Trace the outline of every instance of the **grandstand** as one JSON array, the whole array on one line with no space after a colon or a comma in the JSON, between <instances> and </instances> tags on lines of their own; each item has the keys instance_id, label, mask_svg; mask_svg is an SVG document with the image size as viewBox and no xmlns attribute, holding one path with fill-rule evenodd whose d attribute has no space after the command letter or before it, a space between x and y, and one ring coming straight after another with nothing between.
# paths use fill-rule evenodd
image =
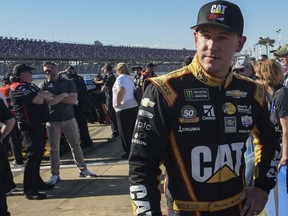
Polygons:
<instances>
[{"instance_id":1,"label":"grandstand","mask_svg":"<svg viewBox=\"0 0 288 216\"><path fill-rule=\"evenodd\" d=\"M158 65L157 71L166 72L179 68L184 59L187 55L194 56L195 52L196 51L184 49L179 50L173 49L164 49L143 47L125 46L117 46L109 45L105 46L88 44L70 43L51 41L0 36L0 70L1 75L10 72L16 63L23 62L34 65L37 69L37 73L41 73L41 69L40 65L44 61L50 60L59 63L59 69L64 68L70 64L74 64L80 73L99 73L102 65L107 62L113 63L124 62L131 66L135 64L145 66L148 62L152 62Z\"/></svg>"}]
</instances>

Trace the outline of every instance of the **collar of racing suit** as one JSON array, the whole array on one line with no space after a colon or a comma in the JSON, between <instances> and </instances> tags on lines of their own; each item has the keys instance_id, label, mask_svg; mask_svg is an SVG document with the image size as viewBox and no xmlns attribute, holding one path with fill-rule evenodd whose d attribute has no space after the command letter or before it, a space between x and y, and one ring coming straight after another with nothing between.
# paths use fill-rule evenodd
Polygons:
<instances>
[{"instance_id":1,"label":"collar of racing suit","mask_svg":"<svg viewBox=\"0 0 288 216\"><path fill-rule=\"evenodd\" d=\"M229 72L225 80L218 78L212 76L206 72L200 64L199 59L197 54L196 53L191 64L187 66L187 69L201 82L205 84L213 87L222 86L225 88L228 86L231 81L233 76L232 69L230 66Z\"/></svg>"}]
</instances>

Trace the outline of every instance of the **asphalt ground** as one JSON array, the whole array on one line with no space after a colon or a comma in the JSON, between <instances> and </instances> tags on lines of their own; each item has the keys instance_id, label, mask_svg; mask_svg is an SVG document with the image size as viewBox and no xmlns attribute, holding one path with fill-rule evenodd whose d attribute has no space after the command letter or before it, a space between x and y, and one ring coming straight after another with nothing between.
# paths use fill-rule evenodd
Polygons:
<instances>
[{"instance_id":1,"label":"asphalt ground","mask_svg":"<svg viewBox=\"0 0 288 216\"><path fill-rule=\"evenodd\" d=\"M83 152L88 168L97 174L97 178L85 178L77 176L79 172L72 159L70 151L61 156L60 180L56 185L54 189L46 191L48 198L43 200L29 200L24 197L23 192L23 168L12 168L14 179L18 189L7 197L8 208L12 216L84 216L88 215L111 216L127 216L132 215L132 209L129 196L128 169L128 160L121 158L123 153L120 139L110 142L106 139L111 136L111 130L110 125L105 125L89 124L89 129L91 137L94 143L93 147L84 148ZM50 178L50 163L48 158L43 160L41 167L41 176L45 182Z\"/></svg>"}]
</instances>

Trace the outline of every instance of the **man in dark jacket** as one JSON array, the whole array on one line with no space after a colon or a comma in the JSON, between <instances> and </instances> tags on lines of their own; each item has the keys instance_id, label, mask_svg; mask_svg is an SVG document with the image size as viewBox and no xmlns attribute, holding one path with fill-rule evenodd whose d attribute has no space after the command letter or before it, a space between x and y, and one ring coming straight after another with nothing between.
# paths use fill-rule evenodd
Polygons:
<instances>
[{"instance_id":1,"label":"man in dark jacket","mask_svg":"<svg viewBox=\"0 0 288 216\"><path fill-rule=\"evenodd\" d=\"M72 107L74 107L75 117L77 121L80 133L81 145L83 147L89 147L93 146L93 142L91 139L88 128L87 122L91 103L90 100L87 88L84 81L83 77L78 75L74 67L73 66L69 66L66 70L66 76L70 79L74 81L77 90L78 98L78 102L77 104Z\"/></svg>"},{"instance_id":2,"label":"man in dark jacket","mask_svg":"<svg viewBox=\"0 0 288 216\"><path fill-rule=\"evenodd\" d=\"M3 216L9 216L10 214L8 210L6 199L6 182L7 184L6 178L5 167L5 163L7 159L6 149L3 143L4 138L11 132L13 128L15 123L15 119L12 114L11 112L6 106L3 101L3 100L0 99L0 120L1 124L0 145L0 215Z\"/></svg>"},{"instance_id":3,"label":"man in dark jacket","mask_svg":"<svg viewBox=\"0 0 288 216\"><path fill-rule=\"evenodd\" d=\"M112 136L108 139L111 141L119 137L119 133L117 123L115 109L114 111L112 100L112 88L116 80L116 78L112 71L113 69L111 64L105 64L102 68L103 73L104 71L105 76L103 80L103 84L104 84L101 89L101 91L105 92L106 96L108 111L108 112L111 122Z\"/></svg>"},{"instance_id":4,"label":"man in dark jacket","mask_svg":"<svg viewBox=\"0 0 288 216\"><path fill-rule=\"evenodd\" d=\"M26 160L24 174L24 194L27 199L39 200L46 198L46 194L38 191L43 190L52 189L54 186L43 182L43 181L40 175L40 165L46 142L45 133L46 133L45 124L49 119L49 108L45 101L53 98L53 94L44 91L32 83L32 74L33 68L25 64L17 64L13 69L13 82L10 87L11 91L11 102L16 115L17 123L18 127L21 132L23 138L23 142L26 149Z\"/></svg>"}]
</instances>

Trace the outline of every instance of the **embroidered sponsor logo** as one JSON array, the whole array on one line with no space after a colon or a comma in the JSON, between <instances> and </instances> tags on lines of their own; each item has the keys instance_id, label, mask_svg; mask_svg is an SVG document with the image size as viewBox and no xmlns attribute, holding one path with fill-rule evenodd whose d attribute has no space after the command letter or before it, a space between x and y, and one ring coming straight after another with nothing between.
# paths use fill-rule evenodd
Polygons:
<instances>
[{"instance_id":1,"label":"embroidered sponsor logo","mask_svg":"<svg viewBox=\"0 0 288 216\"><path fill-rule=\"evenodd\" d=\"M227 91L226 94L226 96L230 96L234 98L237 98L246 97L247 93L248 92L243 92L239 90L230 90L232 91Z\"/></svg>"},{"instance_id":2,"label":"embroidered sponsor logo","mask_svg":"<svg viewBox=\"0 0 288 216\"><path fill-rule=\"evenodd\" d=\"M146 146L147 142L146 144L146 141L139 140L138 138L139 136L137 132L134 134L134 136L131 141L133 142L131 143L133 143Z\"/></svg>"},{"instance_id":3,"label":"embroidered sponsor logo","mask_svg":"<svg viewBox=\"0 0 288 216\"><path fill-rule=\"evenodd\" d=\"M205 120L213 120L217 119L215 117L214 106L212 105L203 105L204 112L205 116L202 116L202 119Z\"/></svg>"},{"instance_id":4,"label":"embroidered sponsor logo","mask_svg":"<svg viewBox=\"0 0 288 216\"><path fill-rule=\"evenodd\" d=\"M249 105L237 105L237 109L239 113L242 113L251 114L252 106L251 105L247 106Z\"/></svg>"},{"instance_id":5,"label":"embroidered sponsor logo","mask_svg":"<svg viewBox=\"0 0 288 216\"><path fill-rule=\"evenodd\" d=\"M226 102L222 107L223 112L226 114L231 115L235 114L236 110L236 108L232 103L228 102Z\"/></svg>"},{"instance_id":6,"label":"embroidered sponsor logo","mask_svg":"<svg viewBox=\"0 0 288 216\"><path fill-rule=\"evenodd\" d=\"M224 117L224 121L225 133L236 133L237 129L236 121L236 117Z\"/></svg>"},{"instance_id":7,"label":"embroidered sponsor logo","mask_svg":"<svg viewBox=\"0 0 288 216\"><path fill-rule=\"evenodd\" d=\"M186 132L195 132L200 131L202 130L198 127L183 127L179 126L178 131L179 133Z\"/></svg>"},{"instance_id":8,"label":"embroidered sponsor logo","mask_svg":"<svg viewBox=\"0 0 288 216\"><path fill-rule=\"evenodd\" d=\"M53 88L54 87L52 83L49 83L47 87L49 88Z\"/></svg>"},{"instance_id":9,"label":"embroidered sponsor logo","mask_svg":"<svg viewBox=\"0 0 288 216\"><path fill-rule=\"evenodd\" d=\"M252 125L253 121L252 117L250 116L249 116L245 115L247 116L242 116L241 119L242 125L247 128Z\"/></svg>"},{"instance_id":10,"label":"embroidered sponsor logo","mask_svg":"<svg viewBox=\"0 0 288 216\"><path fill-rule=\"evenodd\" d=\"M139 129L143 129L148 131L151 130L151 125L146 122L138 121L137 119L136 124L136 128Z\"/></svg>"},{"instance_id":11,"label":"embroidered sponsor logo","mask_svg":"<svg viewBox=\"0 0 288 216\"><path fill-rule=\"evenodd\" d=\"M135 205L135 215L152 215L150 204L150 202L148 201L143 201L143 198L147 199L146 198L147 194L147 190L145 186L143 185L132 185L134 186L130 186L130 196L132 200L133 204L134 207Z\"/></svg>"},{"instance_id":12,"label":"embroidered sponsor logo","mask_svg":"<svg viewBox=\"0 0 288 216\"><path fill-rule=\"evenodd\" d=\"M212 5L210 11L211 14L208 17L208 19L212 20L216 20L223 21L225 20L225 9L228 7L225 5L218 4L216 5Z\"/></svg>"},{"instance_id":13,"label":"embroidered sponsor logo","mask_svg":"<svg viewBox=\"0 0 288 216\"><path fill-rule=\"evenodd\" d=\"M247 134L251 133L251 130L239 130L239 133L243 133Z\"/></svg>"},{"instance_id":14,"label":"embroidered sponsor logo","mask_svg":"<svg viewBox=\"0 0 288 216\"><path fill-rule=\"evenodd\" d=\"M274 126L275 132L280 133L282 133L282 131L279 125L276 125Z\"/></svg>"},{"instance_id":15,"label":"embroidered sponsor logo","mask_svg":"<svg viewBox=\"0 0 288 216\"><path fill-rule=\"evenodd\" d=\"M144 141L132 138L132 143L133 143L146 146L147 143Z\"/></svg>"},{"instance_id":16,"label":"embroidered sponsor logo","mask_svg":"<svg viewBox=\"0 0 288 216\"><path fill-rule=\"evenodd\" d=\"M141 101L141 105L145 107L154 107L155 103L155 102L152 101L148 98L143 98Z\"/></svg>"},{"instance_id":17,"label":"embroidered sponsor logo","mask_svg":"<svg viewBox=\"0 0 288 216\"><path fill-rule=\"evenodd\" d=\"M186 101L209 101L210 99L209 92L207 88L197 88L193 89L184 89L184 94Z\"/></svg>"},{"instance_id":18,"label":"embroidered sponsor logo","mask_svg":"<svg viewBox=\"0 0 288 216\"><path fill-rule=\"evenodd\" d=\"M207 83L208 79L206 75L201 71L198 71L197 74L197 79L205 83Z\"/></svg>"},{"instance_id":19,"label":"embroidered sponsor logo","mask_svg":"<svg viewBox=\"0 0 288 216\"><path fill-rule=\"evenodd\" d=\"M152 119L154 115L152 113L142 109L139 109L138 114L140 116L146 117L150 119Z\"/></svg>"},{"instance_id":20,"label":"embroidered sponsor logo","mask_svg":"<svg viewBox=\"0 0 288 216\"><path fill-rule=\"evenodd\" d=\"M199 122L199 117L197 117L197 112L195 108L191 105L185 105L181 110L181 117L179 118L179 122L182 123L194 123Z\"/></svg>"},{"instance_id":21,"label":"embroidered sponsor logo","mask_svg":"<svg viewBox=\"0 0 288 216\"><path fill-rule=\"evenodd\" d=\"M164 80L159 79L155 79L155 82L159 84L157 85L160 85L162 89L163 89L166 94L167 95L171 95L172 93L170 90L170 89L165 82L162 81Z\"/></svg>"},{"instance_id":22,"label":"embroidered sponsor logo","mask_svg":"<svg viewBox=\"0 0 288 216\"><path fill-rule=\"evenodd\" d=\"M221 144L217 145L218 148L215 152L215 146L209 148L209 146L193 146L191 153L191 164L198 164L198 167L193 166L191 171L192 177L195 181L204 183L219 183L219 181L224 182L234 178L243 174L241 172L243 153L245 146L245 142L236 142L229 144Z\"/></svg>"}]
</instances>

